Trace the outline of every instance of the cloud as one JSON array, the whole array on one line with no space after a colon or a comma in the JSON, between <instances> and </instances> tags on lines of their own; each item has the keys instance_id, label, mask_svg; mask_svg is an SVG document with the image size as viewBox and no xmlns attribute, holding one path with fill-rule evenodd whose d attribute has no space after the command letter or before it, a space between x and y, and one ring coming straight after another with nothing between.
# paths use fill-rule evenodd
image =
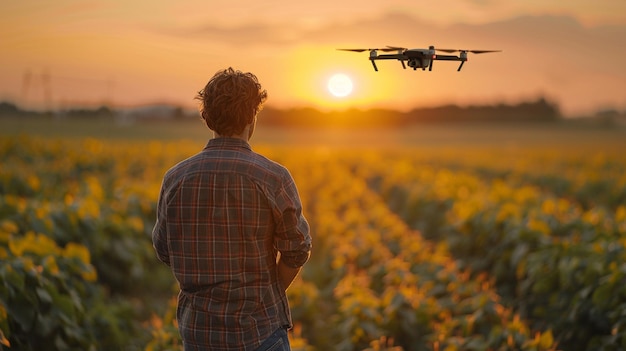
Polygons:
<instances>
[{"instance_id":1,"label":"cloud","mask_svg":"<svg viewBox=\"0 0 626 351\"><path fill-rule=\"evenodd\" d=\"M392 12L373 19L366 19L350 22L337 21L318 26L310 26L299 24L277 23L265 23L257 22L238 25L202 24L191 26L162 26L152 30L160 35L171 36L187 40L209 41L230 46L271 46L284 47L306 43L313 44L332 44L351 41L364 42L382 41L388 43L393 37L412 38L413 34L420 33L420 28L439 28L407 15L396 12Z\"/></svg>"},{"instance_id":2,"label":"cloud","mask_svg":"<svg viewBox=\"0 0 626 351\"><path fill-rule=\"evenodd\" d=\"M182 39L212 42L234 47L245 46L249 47L270 45L277 46L282 46L296 43L305 35L300 28L274 24L249 23L244 25L232 26L223 26L211 24L205 24L192 27L172 27L164 28L162 27L156 31L162 35L178 37Z\"/></svg>"}]
</instances>

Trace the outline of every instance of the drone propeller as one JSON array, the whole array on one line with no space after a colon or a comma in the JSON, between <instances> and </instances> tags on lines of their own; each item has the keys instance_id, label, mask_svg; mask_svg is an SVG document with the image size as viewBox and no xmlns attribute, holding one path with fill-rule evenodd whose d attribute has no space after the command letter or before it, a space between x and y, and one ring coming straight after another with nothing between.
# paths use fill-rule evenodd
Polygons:
<instances>
[{"instance_id":1,"label":"drone propeller","mask_svg":"<svg viewBox=\"0 0 626 351\"><path fill-rule=\"evenodd\" d=\"M387 46L388 49L385 50L390 51L401 51L408 50L408 48L403 47L391 46Z\"/></svg>"},{"instance_id":2,"label":"drone propeller","mask_svg":"<svg viewBox=\"0 0 626 351\"><path fill-rule=\"evenodd\" d=\"M476 54L489 53L500 52L503 50L466 50L469 52Z\"/></svg>"},{"instance_id":3,"label":"drone propeller","mask_svg":"<svg viewBox=\"0 0 626 351\"><path fill-rule=\"evenodd\" d=\"M453 53L461 50L453 49L436 49L436 51L439 51L449 53Z\"/></svg>"},{"instance_id":4,"label":"drone propeller","mask_svg":"<svg viewBox=\"0 0 626 351\"><path fill-rule=\"evenodd\" d=\"M474 50L454 49L437 49L435 50L448 53L461 52L468 52L476 54L487 53L497 52L501 52L503 50Z\"/></svg>"},{"instance_id":5,"label":"drone propeller","mask_svg":"<svg viewBox=\"0 0 626 351\"><path fill-rule=\"evenodd\" d=\"M359 48L355 49L350 49L340 48L336 50L345 51L357 52L372 51L378 51L387 52L396 51L399 49L397 48L391 48L387 47L389 48L373 48L363 49Z\"/></svg>"},{"instance_id":6,"label":"drone propeller","mask_svg":"<svg viewBox=\"0 0 626 351\"><path fill-rule=\"evenodd\" d=\"M343 49L341 48L336 50L345 51L358 52L371 51L371 49Z\"/></svg>"}]
</instances>

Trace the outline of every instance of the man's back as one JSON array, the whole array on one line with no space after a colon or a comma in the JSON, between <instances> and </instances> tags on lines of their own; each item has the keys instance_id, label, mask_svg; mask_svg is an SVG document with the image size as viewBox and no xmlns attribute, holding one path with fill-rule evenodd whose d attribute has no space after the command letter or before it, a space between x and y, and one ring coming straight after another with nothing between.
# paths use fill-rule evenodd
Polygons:
<instances>
[{"instance_id":1,"label":"man's back","mask_svg":"<svg viewBox=\"0 0 626 351\"><path fill-rule=\"evenodd\" d=\"M159 199L157 221L153 235L154 244L159 258L170 266L181 287L177 318L186 349L234 350L254 350L278 328L291 326L291 319L285 289L278 281L276 263L278 250L294 257L309 254L310 240L308 224L302 215L299 197L293 180L285 168L253 152L246 141L234 138L217 138L211 140L203 151L173 167L165 175Z\"/></svg>"}]
</instances>

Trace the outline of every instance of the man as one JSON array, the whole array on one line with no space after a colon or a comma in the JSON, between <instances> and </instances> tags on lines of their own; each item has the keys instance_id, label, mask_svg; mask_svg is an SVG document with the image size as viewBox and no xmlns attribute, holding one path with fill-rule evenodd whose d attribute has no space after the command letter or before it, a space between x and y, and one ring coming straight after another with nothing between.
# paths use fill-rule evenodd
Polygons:
<instances>
[{"instance_id":1,"label":"man","mask_svg":"<svg viewBox=\"0 0 626 351\"><path fill-rule=\"evenodd\" d=\"M310 256L311 242L308 223L302 213L302 207L295 183L286 168L252 151L248 142L254 131L258 114L268 94L260 85L255 75L228 68L217 72L195 98L201 101L200 111L203 119L215 135L202 151L172 167L164 176L157 207L157 220L152 234L154 247L159 259L170 267L180 286L177 313L178 327L186 350L290 350L287 331L292 325L291 316L285 292Z\"/></svg>"}]
</instances>

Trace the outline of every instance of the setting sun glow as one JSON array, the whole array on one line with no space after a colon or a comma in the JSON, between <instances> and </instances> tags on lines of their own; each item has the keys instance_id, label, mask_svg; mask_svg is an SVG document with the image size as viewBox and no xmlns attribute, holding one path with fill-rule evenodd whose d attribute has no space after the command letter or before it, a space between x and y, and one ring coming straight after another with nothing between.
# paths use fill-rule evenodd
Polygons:
<instances>
[{"instance_id":1,"label":"setting sun glow","mask_svg":"<svg viewBox=\"0 0 626 351\"><path fill-rule=\"evenodd\" d=\"M346 97L352 92L353 88L353 83L349 76L339 73L331 76L328 82L327 86L329 91L333 96L338 97Z\"/></svg>"}]
</instances>

